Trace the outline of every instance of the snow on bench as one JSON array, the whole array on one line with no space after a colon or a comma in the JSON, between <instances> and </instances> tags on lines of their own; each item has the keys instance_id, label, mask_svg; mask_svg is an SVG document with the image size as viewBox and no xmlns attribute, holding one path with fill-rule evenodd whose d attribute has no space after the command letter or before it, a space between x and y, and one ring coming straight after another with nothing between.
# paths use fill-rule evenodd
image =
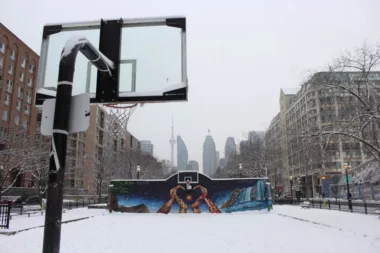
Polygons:
<instances>
[{"instance_id":1,"label":"snow on bench","mask_svg":"<svg viewBox=\"0 0 380 253\"><path fill-rule=\"evenodd\" d=\"M374 212L379 215L379 219L380 217L380 208L377 209L376 208Z\"/></svg>"},{"instance_id":2,"label":"snow on bench","mask_svg":"<svg viewBox=\"0 0 380 253\"><path fill-rule=\"evenodd\" d=\"M301 208L310 208L310 201L304 201L300 204Z\"/></svg>"},{"instance_id":3,"label":"snow on bench","mask_svg":"<svg viewBox=\"0 0 380 253\"><path fill-rule=\"evenodd\" d=\"M44 210L42 210L41 205L26 205L21 208L23 208L23 212L28 215L29 218L31 214L33 214L41 212L41 216L42 214L43 216Z\"/></svg>"}]
</instances>

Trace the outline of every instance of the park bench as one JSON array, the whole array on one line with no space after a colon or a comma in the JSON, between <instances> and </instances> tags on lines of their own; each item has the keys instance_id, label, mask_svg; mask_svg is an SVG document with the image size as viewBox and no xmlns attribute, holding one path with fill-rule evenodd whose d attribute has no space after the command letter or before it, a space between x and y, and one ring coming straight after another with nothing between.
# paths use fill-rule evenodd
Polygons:
<instances>
[{"instance_id":1,"label":"park bench","mask_svg":"<svg viewBox=\"0 0 380 253\"><path fill-rule=\"evenodd\" d=\"M300 204L301 208L310 208L310 201L304 201Z\"/></svg>"},{"instance_id":2,"label":"park bench","mask_svg":"<svg viewBox=\"0 0 380 253\"><path fill-rule=\"evenodd\" d=\"M42 210L41 205L26 205L21 208L23 208L23 212L28 215L29 218L31 214L40 213L41 213L42 216L44 212L44 210Z\"/></svg>"}]
</instances>

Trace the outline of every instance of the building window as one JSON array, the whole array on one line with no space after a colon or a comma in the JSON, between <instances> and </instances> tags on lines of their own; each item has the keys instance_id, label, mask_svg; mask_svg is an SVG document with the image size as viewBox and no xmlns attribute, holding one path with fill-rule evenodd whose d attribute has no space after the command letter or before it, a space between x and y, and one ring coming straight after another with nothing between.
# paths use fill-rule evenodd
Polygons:
<instances>
[{"instance_id":1,"label":"building window","mask_svg":"<svg viewBox=\"0 0 380 253\"><path fill-rule=\"evenodd\" d=\"M27 58L23 57L21 65L22 68L25 68L26 64L26 59Z\"/></svg>"},{"instance_id":2,"label":"building window","mask_svg":"<svg viewBox=\"0 0 380 253\"><path fill-rule=\"evenodd\" d=\"M4 104L7 105L11 104L10 103L10 97L7 93L5 96Z\"/></svg>"},{"instance_id":3,"label":"building window","mask_svg":"<svg viewBox=\"0 0 380 253\"><path fill-rule=\"evenodd\" d=\"M22 73L24 72L20 73L20 81L23 82L24 80L24 73Z\"/></svg>"},{"instance_id":4,"label":"building window","mask_svg":"<svg viewBox=\"0 0 380 253\"><path fill-rule=\"evenodd\" d=\"M120 146L121 144L120 150L123 151L124 149L124 147L125 143L124 145L125 141L122 137L121 142Z\"/></svg>"},{"instance_id":5,"label":"building window","mask_svg":"<svg viewBox=\"0 0 380 253\"><path fill-rule=\"evenodd\" d=\"M34 69L35 67L32 63L29 67L29 71L30 73L34 73Z\"/></svg>"},{"instance_id":6,"label":"building window","mask_svg":"<svg viewBox=\"0 0 380 253\"><path fill-rule=\"evenodd\" d=\"M28 128L29 122L27 119L23 121L23 128Z\"/></svg>"},{"instance_id":7,"label":"building window","mask_svg":"<svg viewBox=\"0 0 380 253\"><path fill-rule=\"evenodd\" d=\"M14 61L15 60L15 56L16 54L15 50L11 49L10 55L10 59Z\"/></svg>"},{"instance_id":8,"label":"building window","mask_svg":"<svg viewBox=\"0 0 380 253\"><path fill-rule=\"evenodd\" d=\"M15 122L14 122L17 127L19 125L20 117L18 116L15 117Z\"/></svg>"},{"instance_id":9,"label":"building window","mask_svg":"<svg viewBox=\"0 0 380 253\"><path fill-rule=\"evenodd\" d=\"M27 102L27 103L31 104L32 96L31 97L31 93L32 92L28 91L26 92Z\"/></svg>"},{"instance_id":10,"label":"building window","mask_svg":"<svg viewBox=\"0 0 380 253\"><path fill-rule=\"evenodd\" d=\"M21 101L19 100L17 100L16 110L19 111L21 110Z\"/></svg>"},{"instance_id":11,"label":"building window","mask_svg":"<svg viewBox=\"0 0 380 253\"><path fill-rule=\"evenodd\" d=\"M32 79L30 78L28 78L28 86L31 87L32 87L33 83L32 85Z\"/></svg>"},{"instance_id":12,"label":"building window","mask_svg":"<svg viewBox=\"0 0 380 253\"><path fill-rule=\"evenodd\" d=\"M2 114L2 119L3 121L7 121L8 119L8 111L4 110Z\"/></svg>"},{"instance_id":13,"label":"building window","mask_svg":"<svg viewBox=\"0 0 380 253\"><path fill-rule=\"evenodd\" d=\"M6 90L7 92L12 93L13 91L13 82L12 81L7 79L6 84L7 85Z\"/></svg>"},{"instance_id":14,"label":"building window","mask_svg":"<svg viewBox=\"0 0 380 253\"><path fill-rule=\"evenodd\" d=\"M13 74L13 65L11 64L9 65L8 74L11 75Z\"/></svg>"},{"instance_id":15,"label":"building window","mask_svg":"<svg viewBox=\"0 0 380 253\"><path fill-rule=\"evenodd\" d=\"M0 127L0 137L4 138L8 137L8 128L4 127ZM2 150L1 147L0 150Z\"/></svg>"},{"instance_id":16,"label":"building window","mask_svg":"<svg viewBox=\"0 0 380 253\"><path fill-rule=\"evenodd\" d=\"M25 113L26 115L30 115L30 106L29 105L25 105L24 108Z\"/></svg>"},{"instance_id":17,"label":"building window","mask_svg":"<svg viewBox=\"0 0 380 253\"><path fill-rule=\"evenodd\" d=\"M20 87L18 89L18 96L20 99L24 99L23 98L24 93L23 95L23 89L24 88Z\"/></svg>"},{"instance_id":18,"label":"building window","mask_svg":"<svg viewBox=\"0 0 380 253\"><path fill-rule=\"evenodd\" d=\"M5 46L4 42L0 41L0 52L3 53L5 52Z\"/></svg>"},{"instance_id":19,"label":"building window","mask_svg":"<svg viewBox=\"0 0 380 253\"><path fill-rule=\"evenodd\" d=\"M36 117L36 121L39 122L43 121L42 120L42 112L38 112Z\"/></svg>"},{"instance_id":20,"label":"building window","mask_svg":"<svg viewBox=\"0 0 380 253\"><path fill-rule=\"evenodd\" d=\"M114 152L117 152L117 141L118 140L114 139L114 145L113 143L114 147Z\"/></svg>"},{"instance_id":21,"label":"building window","mask_svg":"<svg viewBox=\"0 0 380 253\"><path fill-rule=\"evenodd\" d=\"M0 69L4 69L3 68L4 61L2 57L0 57Z\"/></svg>"}]
</instances>

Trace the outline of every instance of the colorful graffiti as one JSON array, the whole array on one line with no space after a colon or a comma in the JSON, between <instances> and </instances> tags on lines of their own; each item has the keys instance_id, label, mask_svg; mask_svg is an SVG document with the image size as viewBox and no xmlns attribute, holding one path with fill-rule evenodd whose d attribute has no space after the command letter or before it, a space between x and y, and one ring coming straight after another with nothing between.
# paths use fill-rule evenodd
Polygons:
<instances>
[{"instance_id":1,"label":"colorful graffiti","mask_svg":"<svg viewBox=\"0 0 380 253\"><path fill-rule=\"evenodd\" d=\"M171 213L227 213L239 211L270 209L272 208L272 201L270 188L263 179L236 179L214 180L202 174L198 173L197 182L178 183L177 173L166 180L153 180L149 181L137 180L132 181L124 180L117 180L111 181L112 188L110 194L110 210L122 212L149 213L162 213L166 214Z\"/></svg>"}]
</instances>

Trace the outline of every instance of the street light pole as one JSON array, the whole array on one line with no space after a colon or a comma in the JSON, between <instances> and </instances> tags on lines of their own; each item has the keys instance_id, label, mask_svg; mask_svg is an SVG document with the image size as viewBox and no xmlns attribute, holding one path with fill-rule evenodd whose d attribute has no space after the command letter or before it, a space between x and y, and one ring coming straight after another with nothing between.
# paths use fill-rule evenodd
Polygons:
<instances>
[{"instance_id":1,"label":"street light pole","mask_svg":"<svg viewBox=\"0 0 380 253\"><path fill-rule=\"evenodd\" d=\"M348 205L350 210L351 210L352 213L353 210L351 198L351 195L349 187L348 172L349 167L347 163L345 163L344 166L346 178L347 192Z\"/></svg>"},{"instance_id":2,"label":"street light pole","mask_svg":"<svg viewBox=\"0 0 380 253\"><path fill-rule=\"evenodd\" d=\"M292 190L293 186L293 177L291 176L289 177L290 181L290 184L291 198L293 202L293 188Z\"/></svg>"},{"instance_id":3,"label":"street light pole","mask_svg":"<svg viewBox=\"0 0 380 253\"><path fill-rule=\"evenodd\" d=\"M268 178L268 167L266 163L264 167L265 173L265 177Z\"/></svg>"},{"instance_id":4,"label":"street light pole","mask_svg":"<svg viewBox=\"0 0 380 253\"><path fill-rule=\"evenodd\" d=\"M140 166L137 166L137 179L140 179Z\"/></svg>"},{"instance_id":5,"label":"street light pole","mask_svg":"<svg viewBox=\"0 0 380 253\"><path fill-rule=\"evenodd\" d=\"M243 168L242 163L239 163L239 165L240 177L242 177L242 170Z\"/></svg>"}]
</instances>

